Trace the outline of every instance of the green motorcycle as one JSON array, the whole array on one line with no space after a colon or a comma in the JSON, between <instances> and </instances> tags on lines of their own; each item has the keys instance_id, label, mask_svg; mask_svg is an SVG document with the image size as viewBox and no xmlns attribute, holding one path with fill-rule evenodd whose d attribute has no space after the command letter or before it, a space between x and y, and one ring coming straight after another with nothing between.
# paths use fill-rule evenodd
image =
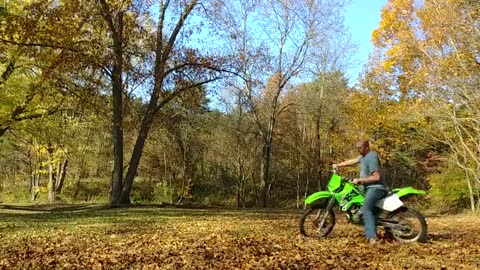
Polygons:
<instances>
[{"instance_id":1,"label":"green motorcycle","mask_svg":"<svg viewBox=\"0 0 480 270\"><path fill-rule=\"evenodd\" d=\"M335 169L332 176L327 185L327 191L321 191L312 194L305 199L305 203L309 206L300 219L300 231L302 235L310 237L325 237L331 232L335 224L335 215L334 208L338 207L342 211L346 212L348 220L354 224L363 225L362 216L360 209L364 201L364 192L356 185L352 183L350 179L344 178L338 175ZM406 242L425 241L427 233L427 225L424 216L416 210L406 207L401 199L414 195L425 195L425 191L416 189L411 187L392 189L387 196L376 204L377 226L383 228L388 235L394 239L401 242Z\"/></svg>"}]
</instances>

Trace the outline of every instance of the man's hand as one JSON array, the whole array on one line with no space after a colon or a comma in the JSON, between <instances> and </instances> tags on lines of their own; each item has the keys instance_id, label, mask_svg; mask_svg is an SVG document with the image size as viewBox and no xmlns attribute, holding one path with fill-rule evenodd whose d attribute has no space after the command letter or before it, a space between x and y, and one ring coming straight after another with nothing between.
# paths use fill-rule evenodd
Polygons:
<instances>
[{"instance_id":1,"label":"man's hand","mask_svg":"<svg viewBox=\"0 0 480 270\"><path fill-rule=\"evenodd\" d=\"M338 169L339 165L338 167L338 164L332 164L333 169Z\"/></svg>"},{"instance_id":2,"label":"man's hand","mask_svg":"<svg viewBox=\"0 0 480 270\"><path fill-rule=\"evenodd\" d=\"M355 184L360 184L361 183L361 179L360 178L356 178L352 180L352 183Z\"/></svg>"}]
</instances>

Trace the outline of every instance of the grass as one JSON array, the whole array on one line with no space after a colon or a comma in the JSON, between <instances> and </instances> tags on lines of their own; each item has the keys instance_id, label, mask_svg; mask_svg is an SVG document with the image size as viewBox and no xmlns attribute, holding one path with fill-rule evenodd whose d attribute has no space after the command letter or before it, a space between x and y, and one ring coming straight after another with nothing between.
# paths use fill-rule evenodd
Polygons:
<instances>
[{"instance_id":1,"label":"grass","mask_svg":"<svg viewBox=\"0 0 480 270\"><path fill-rule=\"evenodd\" d=\"M438 216L428 218L429 234L427 243L401 244L393 242L385 242L377 246L366 246L362 228L345 222L344 216L337 216L338 222L331 235L324 239L312 239L299 236L298 223L301 212L295 211L273 210L197 209L146 207L107 209L101 205L84 205L60 207L38 206L31 208L0 209L0 269L238 269L449 269L479 269L480 263L480 217L472 215Z\"/></svg>"}]
</instances>

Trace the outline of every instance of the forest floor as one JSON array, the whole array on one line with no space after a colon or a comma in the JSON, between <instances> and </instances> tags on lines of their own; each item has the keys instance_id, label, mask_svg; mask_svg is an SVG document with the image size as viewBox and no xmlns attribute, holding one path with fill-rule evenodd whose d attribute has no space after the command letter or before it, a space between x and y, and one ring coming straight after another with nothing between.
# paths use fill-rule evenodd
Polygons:
<instances>
[{"instance_id":1,"label":"forest floor","mask_svg":"<svg viewBox=\"0 0 480 270\"><path fill-rule=\"evenodd\" d=\"M13 208L0 206L0 269L480 269L480 217L472 215L426 216L429 230L427 241L423 243L404 244L388 241L372 246L366 244L361 227L346 223L345 215L339 216L333 232L325 239L303 238L299 233L299 219L302 212L278 210L190 209L142 207L115 209L104 209L100 206L88 206L48 208Z\"/></svg>"}]
</instances>

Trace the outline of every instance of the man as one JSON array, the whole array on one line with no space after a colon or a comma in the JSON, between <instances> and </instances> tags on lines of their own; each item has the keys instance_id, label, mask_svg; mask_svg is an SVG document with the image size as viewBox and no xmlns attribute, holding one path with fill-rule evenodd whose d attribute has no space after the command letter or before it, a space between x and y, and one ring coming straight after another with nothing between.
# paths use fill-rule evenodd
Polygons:
<instances>
[{"instance_id":1,"label":"man","mask_svg":"<svg viewBox=\"0 0 480 270\"><path fill-rule=\"evenodd\" d=\"M354 165L360 163L360 178L353 179L352 183L357 184L363 184L365 191L365 200L361 210L363 222L365 226L365 233L367 240L370 244L375 244L377 241L376 224L376 217L374 213L375 206L378 201L386 196L388 192L382 174L380 161L378 155L375 151L370 150L369 143L367 140L359 140L355 146L360 155L356 158L342 162L337 164L333 164L334 169L335 168Z\"/></svg>"}]
</instances>

